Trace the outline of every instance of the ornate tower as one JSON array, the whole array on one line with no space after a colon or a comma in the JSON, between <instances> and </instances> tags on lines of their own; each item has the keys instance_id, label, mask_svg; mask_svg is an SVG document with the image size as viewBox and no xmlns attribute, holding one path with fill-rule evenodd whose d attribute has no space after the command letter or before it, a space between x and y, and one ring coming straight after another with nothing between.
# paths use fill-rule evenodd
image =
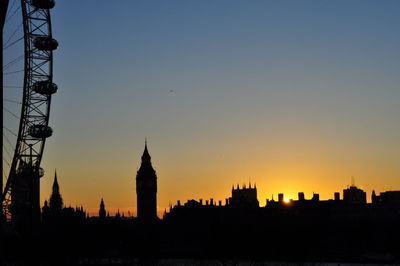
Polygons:
<instances>
[{"instance_id":1,"label":"ornate tower","mask_svg":"<svg viewBox=\"0 0 400 266\"><path fill-rule=\"evenodd\" d=\"M106 216L106 212L104 203L103 198L101 200L99 212L99 217L100 219L104 219Z\"/></svg>"},{"instance_id":2,"label":"ornate tower","mask_svg":"<svg viewBox=\"0 0 400 266\"><path fill-rule=\"evenodd\" d=\"M53 212L61 212L61 211L63 207L63 201L61 195L59 191L59 187L57 179L57 173L55 172L54 182L53 183L52 190L52 194L49 201L50 209Z\"/></svg>"},{"instance_id":3,"label":"ornate tower","mask_svg":"<svg viewBox=\"0 0 400 266\"><path fill-rule=\"evenodd\" d=\"M151 161L151 157L147 149L147 140L145 143L145 148L143 154L141 158L141 165L137 173L136 180L137 206L137 213L140 220L146 221L155 220L157 216L156 202L157 184L157 178L156 173L152 166Z\"/></svg>"}]
</instances>

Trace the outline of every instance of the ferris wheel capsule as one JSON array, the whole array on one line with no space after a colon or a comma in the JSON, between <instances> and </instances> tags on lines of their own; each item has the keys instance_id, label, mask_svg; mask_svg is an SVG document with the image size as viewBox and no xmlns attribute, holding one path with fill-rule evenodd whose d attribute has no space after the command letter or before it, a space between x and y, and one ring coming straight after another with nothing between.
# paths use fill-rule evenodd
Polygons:
<instances>
[{"instance_id":1,"label":"ferris wheel capsule","mask_svg":"<svg viewBox=\"0 0 400 266\"><path fill-rule=\"evenodd\" d=\"M53 131L51 127L44 125L34 125L29 128L29 135L35 138L42 139L52 136Z\"/></svg>"},{"instance_id":2,"label":"ferris wheel capsule","mask_svg":"<svg viewBox=\"0 0 400 266\"><path fill-rule=\"evenodd\" d=\"M55 1L53 0L31 0L30 3L32 6L43 9L50 9L54 7L55 5Z\"/></svg>"},{"instance_id":3,"label":"ferris wheel capsule","mask_svg":"<svg viewBox=\"0 0 400 266\"><path fill-rule=\"evenodd\" d=\"M40 178L44 176L45 172L43 168L39 166L40 167L35 167L33 171L35 175L35 177Z\"/></svg>"},{"instance_id":4,"label":"ferris wheel capsule","mask_svg":"<svg viewBox=\"0 0 400 266\"><path fill-rule=\"evenodd\" d=\"M40 178L44 176L45 172L43 168L39 166L36 165L32 166L28 164L30 163L23 163L18 169L17 173L20 175L29 175L33 173L33 176L36 178Z\"/></svg>"},{"instance_id":5,"label":"ferris wheel capsule","mask_svg":"<svg viewBox=\"0 0 400 266\"><path fill-rule=\"evenodd\" d=\"M52 51L58 48L58 44L57 40L54 39L46 36L47 37L39 37L35 38L33 43L36 48L40 50L48 51Z\"/></svg>"},{"instance_id":6,"label":"ferris wheel capsule","mask_svg":"<svg viewBox=\"0 0 400 266\"><path fill-rule=\"evenodd\" d=\"M34 83L32 87L35 92L44 95L49 95L53 94L57 92L58 88L56 84L51 82L47 80L43 81L39 81L35 83Z\"/></svg>"}]
</instances>

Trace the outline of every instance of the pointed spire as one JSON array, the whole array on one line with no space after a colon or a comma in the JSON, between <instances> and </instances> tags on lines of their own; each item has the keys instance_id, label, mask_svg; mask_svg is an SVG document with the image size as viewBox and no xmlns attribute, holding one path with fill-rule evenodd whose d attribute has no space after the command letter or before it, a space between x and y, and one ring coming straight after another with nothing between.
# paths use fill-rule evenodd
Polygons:
<instances>
[{"instance_id":1,"label":"pointed spire","mask_svg":"<svg viewBox=\"0 0 400 266\"><path fill-rule=\"evenodd\" d=\"M147 146L147 137L145 140L145 146L144 151L142 157L142 162L145 161L150 161L151 157L148 151Z\"/></svg>"},{"instance_id":2,"label":"pointed spire","mask_svg":"<svg viewBox=\"0 0 400 266\"><path fill-rule=\"evenodd\" d=\"M53 194L58 194L59 192L59 187L57 177L57 173L55 169L55 175L53 184L52 188L53 192Z\"/></svg>"},{"instance_id":3,"label":"pointed spire","mask_svg":"<svg viewBox=\"0 0 400 266\"><path fill-rule=\"evenodd\" d=\"M55 168L55 172L54 183L58 185L57 178L57 173Z\"/></svg>"},{"instance_id":4,"label":"pointed spire","mask_svg":"<svg viewBox=\"0 0 400 266\"><path fill-rule=\"evenodd\" d=\"M105 205L102 197L101 199L99 213L99 217L101 218L105 218L106 214Z\"/></svg>"}]
</instances>

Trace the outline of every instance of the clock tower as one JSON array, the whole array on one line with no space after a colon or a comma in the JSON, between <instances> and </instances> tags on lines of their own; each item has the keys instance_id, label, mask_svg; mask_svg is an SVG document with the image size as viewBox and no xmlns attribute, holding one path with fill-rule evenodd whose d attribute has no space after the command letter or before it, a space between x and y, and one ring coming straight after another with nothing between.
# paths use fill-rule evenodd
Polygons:
<instances>
[{"instance_id":1,"label":"clock tower","mask_svg":"<svg viewBox=\"0 0 400 266\"><path fill-rule=\"evenodd\" d=\"M137 172L136 179L137 207L137 211L138 219L144 221L151 221L157 219L157 205L156 201L157 185L157 178L156 173L152 166L151 161L151 157L148 151L147 146L147 142L146 140L143 154L141 158L141 166Z\"/></svg>"}]
</instances>

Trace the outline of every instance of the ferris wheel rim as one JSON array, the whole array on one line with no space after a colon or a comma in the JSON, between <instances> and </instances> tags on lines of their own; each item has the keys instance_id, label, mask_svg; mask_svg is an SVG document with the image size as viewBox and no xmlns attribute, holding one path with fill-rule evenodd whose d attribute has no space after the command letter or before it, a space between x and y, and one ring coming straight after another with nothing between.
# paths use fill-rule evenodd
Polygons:
<instances>
[{"instance_id":1,"label":"ferris wheel rim","mask_svg":"<svg viewBox=\"0 0 400 266\"><path fill-rule=\"evenodd\" d=\"M2 211L4 216L10 216L11 212L10 208L12 197L12 185L19 169L28 162L27 156L30 152L30 163L39 169L43 155L46 139L49 136L34 135L31 129L48 129L52 93L41 93L34 90L34 84L45 81L53 85L53 49L46 49L46 40L53 40L52 33L50 10L54 6L54 0L47 0L47 3L53 3L53 6L49 8L44 8L36 7L35 5L46 3L46 1L40 0L21 0L21 12L23 28L24 48L24 67L23 88L21 106L20 118L14 152L4 189L1 193L1 200L3 207ZM44 45L40 46L41 37ZM36 24L39 20L41 22Z\"/></svg>"}]
</instances>

